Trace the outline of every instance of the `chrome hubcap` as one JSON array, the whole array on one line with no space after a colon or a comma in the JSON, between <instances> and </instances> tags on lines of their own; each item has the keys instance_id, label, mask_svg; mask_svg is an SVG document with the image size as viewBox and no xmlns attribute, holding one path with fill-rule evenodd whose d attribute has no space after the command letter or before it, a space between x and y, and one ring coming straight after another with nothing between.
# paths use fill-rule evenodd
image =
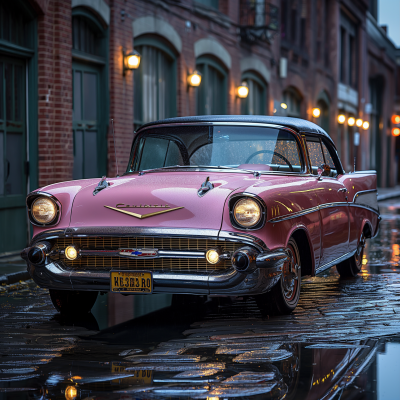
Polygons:
<instances>
[{"instance_id":1,"label":"chrome hubcap","mask_svg":"<svg viewBox=\"0 0 400 400\"><path fill-rule=\"evenodd\" d=\"M291 257L289 262L285 263L284 268L283 266L282 283L283 293L286 299L290 301L295 297L298 283L298 278L300 267L297 263L296 257L290 248L289 253Z\"/></svg>"}]
</instances>

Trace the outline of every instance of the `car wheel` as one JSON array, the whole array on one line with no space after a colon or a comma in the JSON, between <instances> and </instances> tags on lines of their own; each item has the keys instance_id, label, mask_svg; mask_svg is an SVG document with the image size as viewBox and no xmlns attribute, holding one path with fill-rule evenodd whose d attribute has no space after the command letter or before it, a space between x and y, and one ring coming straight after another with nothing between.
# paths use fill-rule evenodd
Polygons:
<instances>
[{"instance_id":1,"label":"car wheel","mask_svg":"<svg viewBox=\"0 0 400 400\"><path fill-rule=\"evenodd\" d=\"M98 295L98 291L80 291L58 290L50 289L49 291L52 302L56 310L62 314L69 315L73 314L78 315L86 314L90 312L93 306L96 301Z\"/></svg>"},{"instance_id":2,"label":"car wheel","mask_svg":"<svg viewBox=\"0 0 400 400\"><path fill-rule=\"evenodd\" d=\"M356 253L350 258L336 265L337 270L341 278L346 278L355 276L361 271L365 245L365 238L364 233L362 233L357 247Z\"/></svg>"},{"instance_id":3,"label":"car wheel","mask_svg":"<svg viewBox=\"0 0 400 400\"><path fill-rule=\"evenodd\" d=\"M293 238L291 238L288 243L288 251L290 255L290 261L284 264L281 277L278 283L269 292L256 296L256 301L261 313L269 315L277 315L290 314L296 307L299 301L301 285L301 264L300 255L297 244Z\"/></svg>"}]
</instances>

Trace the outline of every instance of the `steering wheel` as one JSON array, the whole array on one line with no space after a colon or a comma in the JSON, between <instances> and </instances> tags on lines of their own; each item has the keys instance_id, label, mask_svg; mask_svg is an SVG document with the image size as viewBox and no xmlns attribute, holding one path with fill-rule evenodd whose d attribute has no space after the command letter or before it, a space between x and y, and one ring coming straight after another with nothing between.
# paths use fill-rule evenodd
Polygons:
<instances>
[{"instance_id":1,"label":"steering wheel","mask_svg":"<svg viewBox=\"0 0 400 400\"><path fill-rule=\"evenodd\" d=\"M255 152L248 157L245 162L245 164L248 164L251 159L256 156L260 154L269 153L271 153L284 161L289 167L291 172L294 172L293 166L291 164L288 159L279 153L275 152L277 151L265 150L262 150Z\"/></svg>"}]
</instances>

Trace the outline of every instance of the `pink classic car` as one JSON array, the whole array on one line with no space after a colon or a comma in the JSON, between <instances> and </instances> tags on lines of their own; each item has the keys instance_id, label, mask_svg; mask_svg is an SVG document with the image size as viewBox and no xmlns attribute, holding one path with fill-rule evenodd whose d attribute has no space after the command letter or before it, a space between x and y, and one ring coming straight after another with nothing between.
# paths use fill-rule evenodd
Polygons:
<instances>
[{"instance_id":1,"label":"pink classic car","mask_svg":"<svg viewBox=\"0 0 400 400\"><path fill-rule=\"evenodd\" d=\"M90 311L99 292L115 292L125 294L143 294L162 293L223 296L254 296L261 310L269 315L289 313L295 308L299 300L302 276L312 276L335 265L341 276L354 276L361 270L365 240L377 234L380 217L377 201L376 173L372 171L344 172L332 139L318 126L302 119L256 116L200 116L162 120L142 126L136 133L127 170L122 177L82 180L53 184L30 193L27 198L28 216L34 228L32 243L22 253L32 277L38 285L49 289L54 306L62 313Z\"/></svg>"}]
</instances>

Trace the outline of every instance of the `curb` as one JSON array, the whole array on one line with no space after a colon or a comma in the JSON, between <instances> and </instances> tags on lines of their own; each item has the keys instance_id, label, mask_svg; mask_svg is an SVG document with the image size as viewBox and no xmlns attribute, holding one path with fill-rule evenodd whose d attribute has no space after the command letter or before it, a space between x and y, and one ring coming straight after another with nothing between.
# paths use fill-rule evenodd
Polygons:
<instances>
[{"instance_id":1,"label":"curb","mask_svg":"<svg viewBox=\"0 0 400 400\"><path fill-rule=\"evenodd\" d=\"M0 276L0 285L8 285L17 283L21 281L24 281L32 279L31 278L30 274L26 271L22 271L18 272Z\"/></svg>"},{"instance_id":2,"label":"curb","mask_svg":"<svg viewBox=\"0 0 400 400\"><path fill-rule=\"evenodd\" d=\"M381 201L398 197L400 197L400 191L394 191L386 194L378 195L377 198L378 201Z\"/></svg>"}]
</instances>

